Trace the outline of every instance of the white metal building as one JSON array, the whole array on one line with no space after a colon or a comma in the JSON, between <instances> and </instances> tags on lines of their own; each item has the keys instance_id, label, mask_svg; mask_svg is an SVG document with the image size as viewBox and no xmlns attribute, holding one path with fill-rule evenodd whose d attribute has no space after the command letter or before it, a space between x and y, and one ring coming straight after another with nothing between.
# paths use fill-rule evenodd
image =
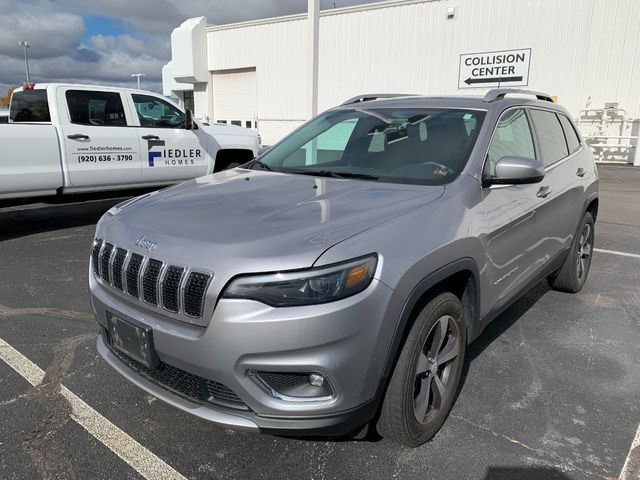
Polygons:
<instances>
[{"instance_id":1,"label":"white metal building","mask_svg":"<svg viewBox=\"0 0 640 480\"><path fill-rule=\"evenodd\" d=\"M394 0L354 7L325 10L319 14L318 111L337 105L350 97L363 93L480 94L492 86L522 85L557 96L558 101L569 109L592 144L604 146L595 149L600 159L633 162L636 138L640 129L640 0ZM163 93L179 98L194 109L197 118L238 124L259 130L264 144L272 144L311 116L310 99L312 90L310 33L313 23L303 14L225 25L210 25L204 17L189 19L171 33L172 59L163 69Z\"/></svg>"}]
</instances>

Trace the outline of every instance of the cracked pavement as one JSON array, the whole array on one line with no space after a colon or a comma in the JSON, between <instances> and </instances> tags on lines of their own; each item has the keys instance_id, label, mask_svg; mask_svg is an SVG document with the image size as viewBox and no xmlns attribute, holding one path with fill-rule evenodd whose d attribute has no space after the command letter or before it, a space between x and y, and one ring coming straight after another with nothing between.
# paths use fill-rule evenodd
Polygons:
<instances>
[{"instance_id":1,"label":"cracked pavement","mask_svg":"<svg viewBox=\"0 0 640 480\"><path fill-rule=\"evenodd\" d=\"M95 349L97 326L92 318L87 293L88 252L98 216L122 199L100 197L87 202L58 205L34 204L25 208L0 206L0 337L46 372L42 383L35 388L0 360L0 479L139 479L140 475L70 418L71 404L61 393L61 384L187 478L268 479L396 478L409 479L571 479L614 478L620 473L640 419L640 260L596 252L586 289L576 296L553 292L541 283L496 320L469 349L464 385L451 415L434 441L415 449L406 449L385 441L303 440L242 433L221 429L176 410L128 383L101 360ZM602 167L602 204L597 226L596 247L640 254L640 169Z\"/></svg>"}]
</instances>

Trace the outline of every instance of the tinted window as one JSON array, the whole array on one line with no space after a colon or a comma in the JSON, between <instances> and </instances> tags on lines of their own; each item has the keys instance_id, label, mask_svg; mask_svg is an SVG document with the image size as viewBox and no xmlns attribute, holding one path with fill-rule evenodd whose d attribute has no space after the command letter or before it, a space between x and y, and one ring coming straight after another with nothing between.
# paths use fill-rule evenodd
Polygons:
<instances>
[{"instance_id":1,"label":"tinted window","mask_svg":"<svg viewBox=\"0 0 640 480\"><path fill-rule=\"evenodd\" d=\"M544 165L547 166L552 164L568 155L567 143L560 123L555 113L542 110L532 109L530 110L540 149L541 159Z\"/></svg>"},{"instance_id":2,"label":"tinted window","mask_svg":"<svg viewBox=\"0 0 640 480\"><path fill-rule=\"evenodd\" d=\"M512 109L504 113L499 119L488 153L487 167L489 176L495 176L495 165L500 158L507 156L515 156L529 158L535 158L534 144L528 120L524 110L520 109Z\"/></svg>"},{"instance_id":3,"label":"tinted window","mask_svg":"<svg viewBox=\"0 0 640 480\"><path fill-rule=\"evenodd\" d=\"M65 94L70 116L71 123L83 125L100 126L126 126L126 118L120 94L115 92L86 91L78 90L68 90Z\"/></svg>"},{"instance_id":4,"label":"tinted window","mask_svg":"<svg viewBox=\"0 0 640 480\"><path fill-rule=\"evenodd\" d=\"M11 99L10 116L12 122L49 122L51 121L46 90L26 90L24 91L14 92Z\"/></svg>"},{"instance_id":5,"label":"tinted window","mask_svg":"<svg viewBox=\"0 0 640 480\"><path fill-rule=\"evenodd\" d=\"M580 148L580 142L574 127L571 122L566 116L562 115L558 115L560 122L562 125L570 153L574 153L576 151Z\"/></svg>"},{"instance_id":6,"label":"tinted window","mask_svg":"<svg viewBox=\"0 0 640 480\"><path fill-rule=\"evenodd\" d=\"M161 128L182 128L184 124L185 118L184 114L179 110L167 102L156 97L144 95L133 94L132 96L139 119L142 127Z\"/></svg>"},{"instance_id":7,"label":"tinted window","mask_svg":"<svg viewBox=\"0 0 640 480\"><path fill-rule=\"evenodd\" d=\"M273 170L291 173L307 173L338 177L345 176L397 183L442 184L450 182L462 171L476 140L485 112L450 109L414 109L368 108L364 105L358 108L330 111L316 118L272 148L261 157L261 161Z\"/></svg>"}]
</instances>

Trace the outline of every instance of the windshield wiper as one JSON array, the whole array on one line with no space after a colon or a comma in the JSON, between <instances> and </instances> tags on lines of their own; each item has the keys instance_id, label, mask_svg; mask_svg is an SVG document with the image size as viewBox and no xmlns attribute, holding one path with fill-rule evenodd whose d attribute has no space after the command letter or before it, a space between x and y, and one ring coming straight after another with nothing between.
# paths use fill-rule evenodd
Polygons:
<instances>
[{"instance_id":1,"label":"windshield wiper","mask_svg":"<svg viewBox=\"0 0 640 480\"><path fill-rule=\"evenodd\" d=\"M366 180L378 180L379 177L372 175L359 173L349 172L340 172L321 170L316 171L314 170L304 170L296 169L296 171L290 173L297 173L306 175L326 177L339 178L359 179Z\"/></svg>"},{"instance_id":2,"label":"windshield wiper","mask_svg":"<svg viewBox=\"0 0 640 480\"><path fill-rule=\"evenodd\" d=\"M274 171L273 170L270 166L265 163L261 161L256 159L256 161L255 159L251 165L251 167L252 169L254 165L258 165L263 168L262 169L270 171Z\"/></svg>"}]
</instances>

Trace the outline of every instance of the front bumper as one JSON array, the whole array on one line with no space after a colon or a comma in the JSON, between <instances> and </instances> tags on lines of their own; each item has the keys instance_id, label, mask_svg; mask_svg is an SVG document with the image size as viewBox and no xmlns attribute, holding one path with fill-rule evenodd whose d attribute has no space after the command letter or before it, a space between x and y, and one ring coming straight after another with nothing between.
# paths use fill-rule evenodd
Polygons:
<instances>
[{"instance_id":1,"label":"front bumper","mask_svg":"<svg viewBox=\"0 0 640 480\"><path fill-rule=\"evenodd\" d=\"M377 405L375 398L394 327L383 320L392 290L375 279L366 291L349 298L328 304L303 307L274 308L249 300L220 300L208 325L204 327L186 323L153 311L102 284L90 273L91 302L97 319L103 328L107 328L107 315L112 314L144 324L153 330L155 348L161 362L204 379L220 383L232 390L246 406L246 411L208 403L193 403L133 369L111 350L103 332L98 339L98 351L109 364L134 384L177 408L220 425L239 430L318 435L328 434L341 435L354 430L375 416ZM316 401L277 398L256 380L252 373L258 371L291 373L300 372L318 372L325 376L333 391L332 397Z\"/></svg>"}]
</instances>

